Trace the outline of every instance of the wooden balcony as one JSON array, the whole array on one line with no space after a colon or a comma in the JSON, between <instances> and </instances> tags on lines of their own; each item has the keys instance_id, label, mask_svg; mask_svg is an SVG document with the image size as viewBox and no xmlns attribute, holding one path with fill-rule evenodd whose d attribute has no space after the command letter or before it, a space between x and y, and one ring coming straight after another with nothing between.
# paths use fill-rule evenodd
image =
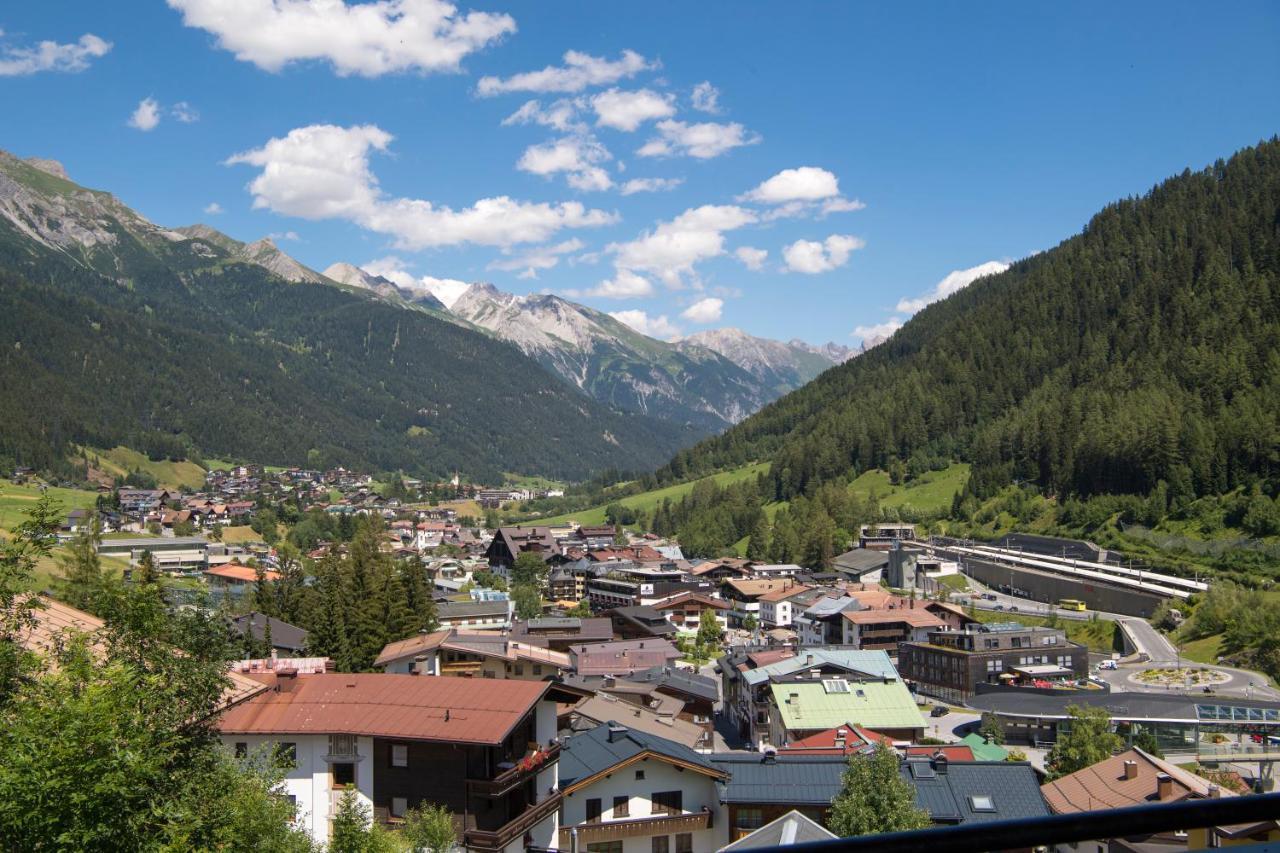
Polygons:
<instances>
[{"instance_id":1,"label":"wooden balcony","mask_svg":"<svg viewBox=\"0 0 1280 853\"><path fill-rule=\"evenodd\" d=\"M541 802L527 809L515 818L496 830L490 831L471 829L464 833L464 846L470 851L500 851L515 840L523 838L524 834L559 810L564 795L557 792Z\"/></svg>"},{"instance_id":2,"label":"wooden balcony","mask_svg":"<svg viewBox=\"0 0 1280 853\"><path fill-rule=\"evenodd\" d=\"M579 849L585 849L586 844L619 840L628 838L681 833L690 833L713 828L713 815L709 809L672 816L655 816L630 819L583 823L572 827L562 827L559 831L559 847L564 850L570 849L571 831L577 829Z\"/></svg>"},{"instance_id":3,"label":"wooden balcony","mask_svg":"<svg viewBox=\"0 0 1280 853\"><path fill-rule=\"evenodd\" d=\"M531 767L522 769L519 763L490 780L480 779L468 779L466 783L469 794L484 797L498 797L507 793L535 776L542 770L559 760L561 746L557 743L541 751L542 759Z\"/></svg>"}]
</instances>

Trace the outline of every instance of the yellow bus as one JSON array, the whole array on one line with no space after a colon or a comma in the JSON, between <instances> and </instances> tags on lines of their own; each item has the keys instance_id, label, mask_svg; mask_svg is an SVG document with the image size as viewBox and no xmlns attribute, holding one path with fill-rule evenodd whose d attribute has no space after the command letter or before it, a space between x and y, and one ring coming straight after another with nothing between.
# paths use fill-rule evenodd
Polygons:
<instances>
[{"instance_id":1,"label":"yellow bus","mask_svg":"<svg viewBox=\"0 0 1280 853\"><path fill-rule=\"evenodd\" d=\"M1075 599L1060 599L1057 603L1059 608L1067 610L1084 612L1087 607L1083 601Z\"/></svg>"}]
</instances>

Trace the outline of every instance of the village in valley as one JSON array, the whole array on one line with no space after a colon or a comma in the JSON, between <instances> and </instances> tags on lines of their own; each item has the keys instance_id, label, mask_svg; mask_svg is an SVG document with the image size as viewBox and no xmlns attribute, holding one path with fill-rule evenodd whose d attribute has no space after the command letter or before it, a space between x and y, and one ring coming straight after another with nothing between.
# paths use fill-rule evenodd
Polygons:
<instances>
[{"instance_id":1,"label":"village in valley","mask_svg":"<svg viewBox=\"0 0 1280 853\"><path fill-rule=\"evenodd\" d=\"M160 583L175 604L220 613L243 656L232 663L215 728L226 749L286 756L281 783L302 827L317 843L329 843L344 797L366 805L375 824L395 828L424 803L448 813L460 850L698 851L751 849L787 839L832 838L850 759L891 755L892 775L913 793L925 824L956 826L1158 801L1235 796L1251 784L1242 761L1269 775L1273 729L1280 733L1280 695L1233 670L1186 665L1187 681L1152 686L1138 678L1178 653L1142 619L1207 587L1202 583L1134 571L1090 543L1019 534L990 545L929 535L913 522L863 524L854 547L817 568L740 557L688 558L677 540L614 524L501 522L532 500L563 497L560 488L487 487L353 473L239 465L208 471L200 488L100 487L93 507L66 511L57 536L64 543L86 542L129 583ZM388 640L363 661L336 660L279 605L291 577L305 586L367 546L396 568L417 615L415 630ZM47 597L32 642L49 642L61 628L102 631L101 619ZM1097 731L1116 743L1073 772L1058 753L1073 731ZM39 488L39 479L19 470L14 484ZM1187 846L1185 839L1152 836L1152 843ZM1230 839L1233 828L1221 827L1203 838Z\"/></svg>"}]
</instances>

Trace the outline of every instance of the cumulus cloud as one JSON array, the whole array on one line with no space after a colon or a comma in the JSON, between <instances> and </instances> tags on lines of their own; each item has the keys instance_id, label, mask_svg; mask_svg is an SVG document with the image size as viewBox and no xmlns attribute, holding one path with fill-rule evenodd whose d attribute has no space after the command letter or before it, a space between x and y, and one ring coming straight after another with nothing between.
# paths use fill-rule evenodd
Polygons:
<instances>
[{"instance_id":1,"label":"cumulus cloud","mask_svg":"<svg viewBox=\"0 0 1280 853\"><path fill-rule=\"evenodd\" d=\"M608 189L613 183L607 172L597 164L611 160L611 156L606 148L591 136L571 136L528 147L517 163L517 169L546 177L565 172L568 183L576 189L586 191L596 191Z\"/></svg>"},{"instance_id":2,"label":"cumulus cloud","mask_svg":"<svg viewBox=\"0 0 1280 853\"><path fill-rule=\"evenodd\" d=\"M642 334L650 337L668 340L680 337L681 333L680 329L670 321L666 315L651 316L643 310L627 310L625 311L611 312L610 316Z\"/></svg>"},{"instance_id":3,"label":"cumulus cloud","mask_svg":"<svg viewBox=\"0 0 1280 853\"><path fill-rule=\"evenodd\" d=\"M373 2L349 3L338 0L167 0L170 7L182 13L184 25L204 30L215 36L219 46L235 54L236 58L275 73L290 63L309 60L329 63L337 74L376 77L391 73L456 71L463 58L516 31L516 23L510 15L479 12L460 14L455 6L443 0L377 0Z\"/></svg>"},{"instance_id":4,"label":"cumulus cloud","mask_svg":"<svg viewBox=\"0 0 1280 853\"><path fill-rule=\"evenodd\" d=\"M461 280L448 278L438 278L431 276L416 276L405 269L404 263L399 257L389 256L361 264L360 268L371 275L383 277L403 288L418 293L429 293L437 298L446 308L450 308L471 285Z\"/></svg>"},{"instance_id":5,"label":"cumulus cloud","mask_svg":"<svg viewBox=\"0 0 1280 853\"><path fill-rule=\"evenodd\" d=\"M148 97L139 102L127 123L131 127L145 132L153 130L160 123L160 105L155 99Z\"/></svg>"},{"instance_id":6,"label":"cumulus cloud","mask_svg":"<svg viewBox=\"0 0 1280 853\"><path fill-rule=\"evenodd\" d=\"M927 305L945 298L966 287L979 278L1000 273L1008 269L1011 264L1001 261L990 261L967 269L952 271L923 296L918 298L900 300L896 307L896 311L912 314L922 309Z\"/></svg>"},{"instance_id":7,"label":"cumulus cloud","mask_svg":"<svg viewBox=\"0 0 1280 853\"><path fill-rule=\"evenodd\" d=\"M767 250L747 246L743 246L734 251L734 256L751 271L761 271L768 256Z\"/></svg>"},{"instance_id":8,"label":"cumulus cloud","mask_svg":"<svg viewBox=\"0 0 1280 853\"><path fill-rule=\"evenodd\" d=\"M857 326L852 333L853 337L860 340L861 345L868 349L877 345L893 335L903 324L899 318L893 316L887 320L878 324Z\"/></svg>"},{"instance_id":9,"label":"cumulus cloud","mask_svg":"<svg viewBox=\"0 0 1280 853\"><path fill-rule=\"evenodd\" d=\"M662 223L630 242L609 244L607 250L615 254L615 267L653 273L671 287L681 287L685 276L692 275L696 263L724 254L724 233L757 222L757 216L752 210L730 205L707 205L687 210L671 221Z\"/></svg>"},{"instance_id":10,"label":"cumulus cloud","mask_svg":"<svg viewBox=\"0 0 1280 853\"><path fill-rule=\"evenodd\" d=\"M740 123L699 123L691 124L669 119L656 124L659 135L650 140L637 151L638 156L656 157L684 155L702 159L713 158L734 148L758 143L763 140L760 135L746 130Z\"/></svg>"},{"instance_id":11,"label":"cumulus cloud","mask_svg":"<svg viewBox=\"0 0 1280 853\"><path fill-rule=\"evenodd\" d=\"M84 34L77 42L65 44L47 40L30 47L0 47L0 76L25 76L46 71L74 73L89 68L90 60L104 56L112 49L112 44L93 34ZM5 34L0 29L0 38Z\"/></svg>"},{"instance_id":12,"label":"cumulus cloud","mask_svg":"<svg viewBox=\"0 0 1280 853\"><path fill-rule=\"evenodd\" d=\"M200 117L198 111L193 108L188 102L182 101L174 104L170 109L170 113L174 119L182 123L194 123L198 121Z\"/></svg>"},{"instance_id":13,"label":"cumulus cloud","mask_svg":"<svg viewBox=\"0 0 1280 853\"><path fill-rule=\"evenodd\" d=\"M627 269L617 269L613 278L602 281L595 287L585 291L566 291L571 296L586 296L615 299L629 299L649 297L655 292L652 283L645 277Z\"/></svg>"},{"instance_id":14,"label":"cumulus cloud","mask_svg":"<svg viewBox=\"0 0 1280 853\"><path fill-rule=\"evenodd\" d=\"M692 104L695 110L715 114L721 112L718 103L720 91L708 81L703 81L695 86L692 93Z\"/></svg>"},{"instance_id":15,"label":"cumulus cloud","mask_svg":"<svg viewBox=\"0 0 1280 853\"><path fill-rule=\"evenodd\" d=\"M810 274L819 274L833 270L846 264L852 252L865 247L865 241L855 236L838 234L827 237L824 242L799 240L784 248L783 255L788 271Z\"/></svg>"},{"instance_id":16,"label":"cumulus cloud","mask_svg":"<svg viewBox=\"0 0 1280 853\"><path fill-rule=\"evenodd\" d=\"M610 85L644 71L660 67L660 63L649 60L632 50L625 50L618 60L610 60L571 50L563 54L564 66L547 66L540 70L520 73L504 79L496 76L482 77L477 86L478 94L485 97L514 92L530 92L543 93L552 92L575 93L590 87Z\"/></svg>"},{"instance_id":17,"label":"cumulus cloud","mask_svg":"<svg viewBox=\"0 0 1280 853\"><path fill-rule=\"evenodd\" d=\"M643 192L656 192L673 190L683 183L683 178L639 178L626 181L621 187L621 194L625 196Z\"/></svg>"},{"instance_id":18,"label":"cumulus cloud","mask_svg":"<svg viewBox=\"0 0 1280 853\"><path fill-rule=\"evenodd\" d=\"M300 235L295 231L290 230L282 232L273 232L268 234L268 238L274 241L285 241L296 242L301 240Z\"/></svg>"},{"instance_id":19,"label":"cumulus cloud","mask_svg":"<svg viewBox=\"0 0 1280 853\"><path fill-rule=\"evenodd\" d=\"M781 171L748 192L738 197L738 201L748 201L775 206L764 217L769 220L807 215L815 213L824 216L831 213L860 210L865 206L861 201L841 198L837 177L830 171L817 167L805 166Z\"/></svg>"},{"instance_id":20,"label":"cumulus cloud","mask_svg":"<svg viewBox=\"0 0 1280 853\"><path fill-rule=\"evenodd\" d=\"M633 133L645 121L669 117L675 114L674 96L645 89L626 91L613 88L592 97L590 103L597 116L596 125Z\"/></svg>"},{"instance_id":21,"label":"cumulus cloud","mask_svg":"<svg viewBox=\"0 0 1280 853\"><path fill-rule=\"evenodd\" d=\"M517 256L496 260L487 265L487 269L519 273L517 277L521 279L536 279L540 271L551 269L558 265L562 255L578 251L584 247L584 242L574 238L557 244L534 248Z\"/></svg>"},{"instance_id":22,"label":"cumulus cloud","mask_svg":"<svg viewBox=\"0 0 1280 853\"><path fill-rule=\"evenodd\" d=\"M256 166L262 170L248 185L256 208L308 219L343 219L375 232L393 236L398 247L411 250L465 244L507 247L520 243L543 243L560 229L602 226L616 222L616 214L590 209L575 201L556 204L523 202L504 196L480 199L471 206L458 210L424 200L385 196L368 162L371 152L386 151L394 137L374 125L354 126L313 125L292 130L285 137L273 138L261 147L232 156L226 163Z\"/></svg>"},{"instance_id":23,"label":"cumulus cloud","mask_svg":"<svg viewBox=\"0 0 1280 853\"><path fill-rule=\"evenodd\" d=\"M584 132L588 127L577 119L578 112L586 106L582 99L559 99L544 107L539 100L534 99L526 102L514 113L502 121L503 126L535 124L552 128L562 132Z\"/></svg>"},{"instance_id":24,"label":"cumulus cloud","mask_svg":"<svg viewBox=\"0 0 1280 853\"><path fill-rule=\"evenodd\" d=\"M692 304L682 312L681 316L689 321L703 324L716 322L721 318L724 300L713 297L707 297Z\"/></svg>"},{"instance_id":25,"label":"cumulus cloud","mask_svg":"<svg viewBox=\"0 0 1280 853\"><path fill-rule=\"evenodd\" d=\"M210 215L217 215L221 214L225 211L220 204L216 202L212 202L203 208L203 212Z\"/></svg>"}]
</instances>

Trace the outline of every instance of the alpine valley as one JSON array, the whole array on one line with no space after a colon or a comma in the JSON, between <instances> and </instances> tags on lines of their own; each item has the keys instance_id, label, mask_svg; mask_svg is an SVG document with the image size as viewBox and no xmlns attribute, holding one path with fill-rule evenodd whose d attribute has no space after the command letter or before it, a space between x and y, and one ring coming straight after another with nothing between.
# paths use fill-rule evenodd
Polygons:
<instances>
[{"instance_id":1,"label":"alpine valley","mask_svg":"<svg viewBox=\"0 0 1280 853\"><path fill-rule=\"evenodd\" d=\"M673 343L646 337L605 313L549 295L514 296L481 282L447 294L407 287L343 262L318 273L286 254L269 238L245 244L204 224L172 229L156 225L111 195L72 183L60 163L0 153L0 328L13 344L0 359L0 406L14 414L0 422L0 453L28 465L46 465L76 444L129 446L160 453L199 455L233 454L276 464L339 464L440 474L460 469L480 479L510 471L573 478L606 468L651 470L680 448L732 425L853 354L845 348L761 340L727 329Z\"/></svg>"}]
</instances>

